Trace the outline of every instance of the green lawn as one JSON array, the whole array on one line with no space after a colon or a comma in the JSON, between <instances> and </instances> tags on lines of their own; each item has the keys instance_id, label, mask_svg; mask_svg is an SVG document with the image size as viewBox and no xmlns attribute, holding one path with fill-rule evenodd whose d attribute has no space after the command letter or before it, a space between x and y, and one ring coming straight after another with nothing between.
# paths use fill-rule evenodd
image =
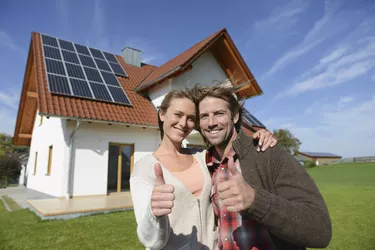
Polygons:
<instances>
[{"instance_id":1,"label":"green lawn","mask_svg":"<svg viewBox=\"0 0 375 250\"><path fill-rule=\"evenodd\" d=\"M57 221L43 222L39 220L37 216L27 210L22 210L7 212L4 206L0 201L0 249L144 249L137 239L136 232L136 225L133 212L123 212L79 218L66 221ZM329 207L333 223L333 238L328 249L375 249L375 164L343 164L331 166L314 168L309 170L323 194Z\"/></svg>"},{"instance_id":2,"label":"green lawn","mask_svg":"<svg viewBox=\"0 0 375 250\"><path fill-rule=\"evenodd\" d=\"M13 211L20 210L21 208L13 199L7 196L4 196L2 197L3 199L6 203L12 212Z\"/></svg>"},{"instance_id":3,"label":"green lawn","mask_svg":"<svg viewBox=\"0 0 375 250\"><path fill-rule=\"evenodd\" d=\"M8 211L5 206L2 200L0 198L0 214L5 212L9 212Z\"/></svg>"},{"instance_id":4,"label":"green lawn","mask_svg":"<svg viewBox=\"0 0 375 250\"><path fill-rule=\"evenodd\" d=\"M345 164L335 165L310 169L309 172L316 182L322 193L327 203L330 212L333 225L333 237L328 249L336 250L347 249L375 249L375 163L368 163L364 164L357 163L353 164Z\"/></svg>"}]
</instances>

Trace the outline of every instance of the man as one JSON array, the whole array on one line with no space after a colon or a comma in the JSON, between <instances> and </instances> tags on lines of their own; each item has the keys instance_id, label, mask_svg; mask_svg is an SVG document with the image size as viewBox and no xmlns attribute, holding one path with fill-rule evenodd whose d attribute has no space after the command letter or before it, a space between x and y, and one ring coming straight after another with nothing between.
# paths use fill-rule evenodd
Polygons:
<instances>
[{"instance_id":1,"label":"man","mask_svg":"<svg viewBox=\"0 0 375 250\"><path fill-rule=\"evenodd\" d=\"M324 200L314 182L303 167L288 153L278 145L261 153L257 152L257 144L255 140L245 135L241 128L242 118L241 114L242 108L235 96L233 89L221 86L207 87L196 86L195 92L198 101L200 132L211 147L207 150L207 164L212 174L213 188L211 197L218 223L219 231L219 249L304 249L308 247L324 248L330 243L332 233L330 216Z\"/></svg>"}]
</instances>

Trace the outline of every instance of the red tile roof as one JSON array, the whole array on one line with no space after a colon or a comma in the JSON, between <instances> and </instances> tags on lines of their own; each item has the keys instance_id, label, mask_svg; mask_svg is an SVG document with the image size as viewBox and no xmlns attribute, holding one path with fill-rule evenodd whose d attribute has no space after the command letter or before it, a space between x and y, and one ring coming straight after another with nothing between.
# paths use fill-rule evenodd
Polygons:
<instances>
[{"instance_id":1,"label":"red tile roof","mask_svg":"<svg viewBox=\"0 0 375 250\"><path fill-rule=\"evenodd\" d=\"M182 68L198 53L206 48L208 44L209 44L224 32L226 32L226 29L221 29L206 38L180 54L153 71L148 77L143 80L141 84L137 87L137 91L139 91L152 86L158 81L162 80L169 74L173 72L181 67Z\"/></svg>"}]
</instances>

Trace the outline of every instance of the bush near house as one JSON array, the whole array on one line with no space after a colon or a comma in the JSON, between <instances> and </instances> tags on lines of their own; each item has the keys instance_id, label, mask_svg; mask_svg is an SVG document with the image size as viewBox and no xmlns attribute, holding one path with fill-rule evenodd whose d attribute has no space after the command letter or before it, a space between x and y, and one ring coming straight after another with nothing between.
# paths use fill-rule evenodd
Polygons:
<instances>
[{"instance_id":1,"label":"bush near house","mask_svg":"<svg viewBox=\"0 0 375 250\"><path fill-rule=\"evenodd\" d=\"M6 155L0 156L0 188L6 188L9 182L12 180L18 179L22 168L20 163L18 159L12 155L8 154Z\"/></svg>"},{"instance_id":2,"label":"bush near house","mask_svg":"<svg viewBox=\"0 0 375 250\"><path fill-rule=\"evenodd\" d=\"M311 168L316 167L316 166L315 162L314 162L310 160L306 160L303 162L303 166L306 168Z\"/></svg>"}]
</instances>

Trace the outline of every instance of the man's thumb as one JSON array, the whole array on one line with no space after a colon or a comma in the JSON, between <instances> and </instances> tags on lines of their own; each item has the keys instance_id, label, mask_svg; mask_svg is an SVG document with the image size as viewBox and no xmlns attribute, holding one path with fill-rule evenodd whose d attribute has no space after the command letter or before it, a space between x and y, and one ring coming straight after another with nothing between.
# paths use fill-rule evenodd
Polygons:
<instances>
[{"instance_id":1,"label":"man's thumb","mask_svg":"<svg viewBox=\"0 0 375 250\"><path fill-rule=\"evenodd\" d=\"M228 168L231 173L233 177L236 176L240 174L237 168L236 168L235 164L228 164Z\"/></svg>"},{"instance_id":2,"label":"man's thumb","mask_svg":"<svg viewBox=\"0 0 375 250\"><path fill-rule=\"evenodd\" d=\"M156 163L154 167L156 179L156 185L161 185L165 184L164 178L163 176L163 172L159 163Z\"/></svg>"}]
</instances>

